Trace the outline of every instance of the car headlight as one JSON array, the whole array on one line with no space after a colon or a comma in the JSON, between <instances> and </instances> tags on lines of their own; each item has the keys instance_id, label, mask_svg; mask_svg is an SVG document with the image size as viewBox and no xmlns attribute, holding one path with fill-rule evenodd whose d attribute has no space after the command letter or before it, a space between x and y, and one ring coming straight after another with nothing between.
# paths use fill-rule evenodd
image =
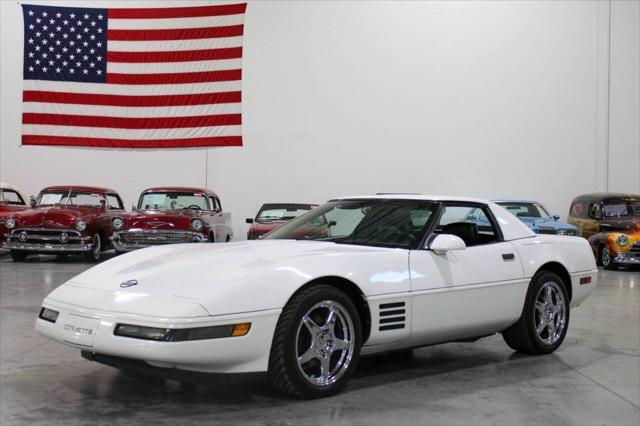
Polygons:
<instances>
[{"instance_id":1,"label":"car headlight","mask_svg":"<svg viewBox=\"0 0 640 426\"><path fill-rule=\"evenodd\" d=\"M8 229L12 229L15 227L15 223L16 223L14 218L7 218L5 222L5 227Z\"/></svg>"},{"instance_id":2,"label":"car headlight","mask_svg":"<svg viewBox=\"0 0 640 426\"><path fill-rule=\"evenodd\" d=\"M147 327L127 324L118 324L113 333L118 336L149 340L172 342L177 342L220 338L245 336L249 331L251 327L251 323L236 324L206 327L178 329Z\"/></svg>"},{"instance_id":3,"label":"car headlight","mask_svg":"<svg viewBox=\"0 0 640 426\"><path fill-rule=\"evenodd\" d=\"M87 226L85 221L81 220L77 220L75 224L75 228L79 231L83 231L85 230Z\"/></svg>"},{"instance_id":4,"label":"car headlight","mask_svg":"<svg viewBox=\"0 0 640 426\"><path fill-rule=\"evenodd\" d=\"M560 229L556 231L556 234L559 235L566 235L568 234L567 230L561 229Z\"/></svg>"},{"instance_id":5,"label":"car headlight","mask_svg":"<svg viewBox=\"0 0 640 426\"><path fill-rule=\"evenodd\" d=\"M630 241L628 236L624 234L622 234L617 237L616 241L619 246L624 247L628 245Z\"/></svg>"},{"instance_id":6,"label":"car headlight","mask_svg":"<svg viewBox=\"0 0 640 426\"><path fill-rule=\"evenodd\" d=\"M119 217L115 217L112 221L112 225L115 230L119 230L123 228L124 224L124 220L123 219Z\"/></svg>"},{"instance_id":7,"label":"car headlight","mask_svg":"<svg viewBox=\"0 0 640 426\"><path fill-rule=\"evenodd\" d=\"M191 221L191 229L195 231L201 231L204 227L204 222L200 219L196 218Z\"/></svg>"}]
</instances>

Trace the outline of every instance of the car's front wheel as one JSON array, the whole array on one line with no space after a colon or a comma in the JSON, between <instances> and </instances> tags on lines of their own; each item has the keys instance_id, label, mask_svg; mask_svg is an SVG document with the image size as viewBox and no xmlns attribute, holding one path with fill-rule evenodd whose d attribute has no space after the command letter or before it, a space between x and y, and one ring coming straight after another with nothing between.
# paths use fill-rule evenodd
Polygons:
<instances>
[{"instance_id":1,"label":"car's front wheel","mask_svg":"<svg viewBox=\"0 0 640 426\"><path fill-rule=\"evenodd\" d=\"M502 332L504 340L512 349L522 352L534 354L546 354L555 351L560 345L564 339L568 328L570 307L568 295L564 282L557 274L546 271L534 276L528 290L522 314L519 320L510 327Z\"/></svg>"},{"instance_id":2,"label":"car's front wheel","mask_svg":"<svg viewBox=\"0 0 640 426\"><path fill-rule=\"evenodd\" d=\"M615 269L615 264L611 255L611 254L608 249L605 245L601 245L599 251L599 263L606 269Z\"/></svg>"},{"instance_id":3,"label":"car's front wheel","mask_svg":"<svg viewBox=\"0 0 640 426\"><path fill-rule=\"evenodd\" d=\"M99 261L101 254L102 248L100 234L95 234L93 238L91 249L90 251L84 253L84 257L85 261L90 262L95 262Z\"/></svg>"},{"instance_id":4,"label":"car's front wheel","mask_svg":"<svg viewBox=\"0 0 640 426\"><path fill-rule=\"evenodd\" d=\"M362 336L361 323L356 306L347 295L334 287L326 285L316 285L303 290L293 296L281 313L274 335L269 362L268 376L272 386L283 392L294 396L312 398L328 396L339 392L347 383L359 360Z\"/></svg>"}]
</instances>

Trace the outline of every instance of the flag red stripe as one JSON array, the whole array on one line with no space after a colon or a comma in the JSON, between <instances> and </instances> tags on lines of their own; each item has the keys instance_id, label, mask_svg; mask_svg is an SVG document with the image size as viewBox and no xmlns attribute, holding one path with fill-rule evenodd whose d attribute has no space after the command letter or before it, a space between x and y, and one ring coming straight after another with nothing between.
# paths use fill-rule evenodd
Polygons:
<instances>
[{"instance_id":1,"label":"flag red stripe","mask_svg":"<svg viewBox=\"0 0 640 426\"><path fill-rule=\"evenodd\" d=\"M112 84L146 85L169 84L183 84L209 82L230 81L241 80L241 69L229 70L201 72L177 73L151 74L129 74L107 73L107 83Z\"/></svg>"},{"instance_id":2,"label":"flag red stripe","mask_svg":"<svg viewBox=\"0 0 640 426\"><path fill-rule=\"evenodd\" d=\"M186 128L216 126L237 125L241 125L241 114L228 114L204 116L171 117L149 118L111 117L56 114L32 113L23 113L22 124L71 126L128 129L154 129L177 128Z\"/></svg>"},{"instance_id":3,"label":"flag red stripe","mask_svg":"<svg viewBox=\"0 0 640 426\"><path fill-rule=\"evenodd\" d=\"M192 28L166 29L136 30L107 29L107 40L112 41L151 41L174 40L201 39L211 38L234 37L243 35L243 25L235 25L231 26L222 26L214 27Z\"/></svg>"},{"instance_id":4,"label":"flag red stripe","mask_svg":"<svg viewBox=\"0 0 640 426\"><path fill-rule=\"evenodd\" d=\"M233 103L241 102L241 91L179 95L137 96L93 94L58 92L46 91L23 91L23 102L33 102L67 104L95 105L106 106L135 107L159 107L212 104Z\"/></svg>"},{"instance_id":5,"label":"flag red stripe","mask_svg":"<svg viewBox=\"0 0 640 426\"><path fill-rule=\"evenodd\" d=\"M114 8L108 10L108 19L153 19L199 17L232 15L245 13L247 3L240 4L205 6L184 7L170 8Z\"/></svg>"},{"instance_id":6,"label":"flag red stripe","mask_svg":"<svg viewBox=\"0 0 640 426\"><path fill-rule=\"evenodd\" d=\"M195 138L173 139L134 140L122 139L92 138L69 137L53 136L30 135L22 135L22 145L44 145L67 146L83 146L113 148L179 148L209 146L242 146L242 136L230 136Z\"/></svg>"},{"instance_id":7,"label":"flag red stripe","mask_svg":"<svg viewBox=\"0 0 640 426\"><path fill-rule=\"evenodd\" d=\"M177 51L140 52L108 51L107 56L108 61L113 62L136 63L178 62L231 59L242 58L242 47L236 47L232 48L213 49L199 50Z\"/></svg>"}]
</instances>

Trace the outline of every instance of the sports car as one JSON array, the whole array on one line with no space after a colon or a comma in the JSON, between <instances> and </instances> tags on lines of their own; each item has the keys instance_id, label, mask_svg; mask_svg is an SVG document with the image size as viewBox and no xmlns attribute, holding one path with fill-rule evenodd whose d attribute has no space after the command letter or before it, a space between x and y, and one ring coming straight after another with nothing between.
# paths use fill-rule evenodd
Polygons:
<instances>
[{"instance_id":1,"label":"sports car","mask_svg":"<svg viewBox=\"0 0 640 426\"><path fill-rule=\"evenodd\" d=\"M161 369L222 373L265 372L273 387L298 397L324 397L344 389L361 356L453 341L470 341L500 332L509 347L525 353L546 354L557 350L567 334L571 310L583 302L596 286L597 268L588 243L584 238L536 234L514 216L496 203L471 198L387 194L334 199L280 227L261 240L222 244L183 244L153 247L116 257L84 272L55 289L44 300L36 324L37 332L80 350L85 358L115 366L135 362ZM467 221L471 210L487 221Z\"/></svg>"}]
</instances>

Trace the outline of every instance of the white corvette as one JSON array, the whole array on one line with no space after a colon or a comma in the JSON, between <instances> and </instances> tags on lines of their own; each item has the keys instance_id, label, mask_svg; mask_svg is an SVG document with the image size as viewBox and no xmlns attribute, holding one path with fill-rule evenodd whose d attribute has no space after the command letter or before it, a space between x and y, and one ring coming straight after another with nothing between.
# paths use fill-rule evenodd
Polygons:
<instances>
[{"instance_id":1,"label":"white corvette","mask_svg":"<svg viewBox=\"0 0 640 426\"><path fill-rule=\"evenodd\" d=\"M262 240L221 245L195 244L153 247L123 255L103 263L69 280L47 296L35 326L41 334L81 350L86 358L117 366L119 361L142 361L154 367L219 373L266 372L273 386L287 393L307 397L329 396L344 387L362 354L372 354L446 342L475 339L499 332L514 350L538 354L550 353L559 347L567 332L570 311L592 292L596 284L597 268L587 240L577 237L537 235L515 217L494 203L470 198L405 195L380 195L335 199L280 227Z\"/></svg>"}]
</instances>

